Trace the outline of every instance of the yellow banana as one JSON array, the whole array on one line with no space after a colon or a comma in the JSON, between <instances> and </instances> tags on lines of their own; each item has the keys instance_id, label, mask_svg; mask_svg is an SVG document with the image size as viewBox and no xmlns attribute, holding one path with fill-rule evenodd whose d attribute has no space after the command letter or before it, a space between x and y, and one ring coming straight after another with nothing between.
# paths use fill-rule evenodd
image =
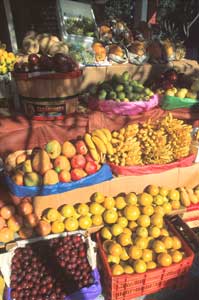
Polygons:
<instances>
[{"instance_id":1,"label":"yellow banana","mask_svg":"<svg viewBox=\"0 0 199 300\"><path fill-rule=\"evenodd\" d=\"M95 144L93 143L92 138L90 134L86 133L84 137L84 139L86 144L89 148L90 149L96 150Z\"/></svg>"},{"instance_id":2,"label":"yellow banana","mask_svg":"<svg viewBox=\"0 0 199 300\"><path fill-rule=\"evenodd\" d=\"M114 153L114 150L112 145L109 141L106 145L107 153L111 155L115 154Z\"/></svg>"},{"instance_id":3,"label":"yellow banana","mask_svg":"<svg viewBox=\"0 0 199 300\"><path fill-rule=\"evenodd\" d=\"M98 162L100 161L100 156L97 151L96 149L90 149L89 151L93 159Z\"/></svg>"},{"instance_id":4,"label":"yellow banana","mask_svg":"<svg viewBox=\"0 0 199 300\"><path fill-rule=\"evenodd\" d=\"M106 154L107 152L106 147L103 141L97 136L92 136L92 140L94 143L99 153L101 153Z\"/></svg>"},{"instance_id":5,"label":"yellow banana","mask_svg":"<svg viewBox=\"0 0 199 300\"><path fill-rule=\"evenodd\" d=\"M104 144L107 144L108 140L106 136L102 130L98 129L96 130L95 130L92 132L92 136L95 136L102 140Z\"/></svg>"},{"instance_id":6,"label":"yellow banana","mask_svg":"<svg viewBox=\"0 0 199 300\"><path fill-rule=\"evenodd\" d=\"M110 130L106 128L102 128L103 133L105 134L108 141L109 143L111 141L112 137Z\"/></svg>"}]
</instances>

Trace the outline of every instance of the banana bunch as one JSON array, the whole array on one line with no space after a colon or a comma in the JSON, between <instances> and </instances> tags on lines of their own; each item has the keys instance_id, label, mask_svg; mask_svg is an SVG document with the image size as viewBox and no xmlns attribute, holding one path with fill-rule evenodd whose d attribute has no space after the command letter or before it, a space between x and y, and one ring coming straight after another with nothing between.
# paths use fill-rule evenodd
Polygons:
<instances>
[{"instance_id":1,"label":"banana bunch","mask_svg":"<svg viewBox=\"0 0 199 300\"><path fill-rule=\"evenodd\" d=\"M173 155L173 160L177 160L184 157L188 156L190 152L192 137L191 139L192 126L186 124L181 120L176 119L170 114L164 118L161 122L161 126L163 126L165 131L167 135L168 143L172 149Z\"/></svg>"},{"instance_id":2,"label":"banana bunch","mask_svg":"<svg viewBox=\"0 0 199 300\"><path fill-rule=\"evenodd\" d=\"M90 153L94 160L95 160L102 163L105 162L106 158L106 155L113 155L114 153L114 149L111 142L112 138L111 132L106 128L101 128L103 129L98 129L93 131L91 134L87 133L85 134L84 139L86 144L89 149Z\"/></svg>"},{"instance_id":3,"label":"banana bunch","mask_svg":"<svg viewBox=\"0 0 199 300\"><path fill-rule=\"evenodd\" d=\"M173 156L171 147L167 142L167 137L164 128L159 128L161 129L156 128L156 124L152 123L151 120L149 120L141 125L140 129L137 135L141 145L142 157L144 165L149 164L164 164L169 162L173 160Z\"/></svg>"},{"instance_id":4,"label":"banana bunch","mask_svg":"<svg viewBox=\"0 0 199 300\"><path fill-rule=\"evenodd\" d=\"M137 124L131 124L133 125L129 125L125 128L123 128L118 131L116 131L112 132L112 138L111 142L113 146L113 148L117 151L112 155L108 154L108 160L118 165L125 166L139 165L142 164L140 143L137 138L136 135L139 131L139 125Z\"/></svg>"}]
</instances>

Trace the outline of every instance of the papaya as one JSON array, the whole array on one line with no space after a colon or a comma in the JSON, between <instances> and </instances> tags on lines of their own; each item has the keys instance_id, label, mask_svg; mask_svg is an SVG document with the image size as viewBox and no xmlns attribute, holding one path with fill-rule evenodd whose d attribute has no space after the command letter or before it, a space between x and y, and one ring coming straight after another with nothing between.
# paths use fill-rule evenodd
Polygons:
<instances>
[{"instance_id":1,"label":"papaya","mask_svg":"<svg viewBox=\"0 0 199 300\"><path fill-rule=\"evenodd\" d=\"M48 170L52 169L52 166L49 155L48 154L45 150L39 150L34 156L32 160L32 167L34 171L42 175L48 171Z\"/></svg>"},{"instance_id":2,"label":"papaya","mask_svg":"<svg viewBox=\"0 0 199 300\"><path fill-rule=\"evenodd\" d=\"M46 185L51 185L55 184L59 182L59 178L57 173L56 171L52 169L53 170L48 170L44 175L43 180L43 184Z\"/></svg>"}]
</instances>

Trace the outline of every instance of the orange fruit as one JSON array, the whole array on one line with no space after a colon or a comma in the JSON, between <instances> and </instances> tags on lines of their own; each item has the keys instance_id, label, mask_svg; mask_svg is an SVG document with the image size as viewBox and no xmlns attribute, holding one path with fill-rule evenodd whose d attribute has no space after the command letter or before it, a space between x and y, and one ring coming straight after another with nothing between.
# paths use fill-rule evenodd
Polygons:
<instances>
[{"instance_id":1,"label":"orange fruit","mask_svg":"<svg viewBox=\"0 0 199 300\"><path fill-rule=\"evenodd\" d=\"M134 272L134 268L133 270L132 266L128 265L124 265L123 267L125 275L126 274L133 274Z\"/></svg>"},{"instance_id":2,"label":"orange fruit","mask_svg":"<svg viewBox=\"0 0 199 300\"><path fill-rule=\"evenodd\" d=\"M111 270L113 275L121 275L125 272L124 271L123 267L119 264L115 264L111 266Z\"/></svg>"},{"instance_id":3,"label":"orange fruit","mask_svg":"<svg viewBox=\"0 0 199 300\"><path fill-rule=\"evenodd\" d=\"M153 249L155 252L156 253L160 253L165 252L166 249L164 243L163 242L159 240L155 240L152 245Z\"/></svg>"},{"instance_id":4,"label":"orange fruit","mask_svg":"<svg viewBox=\"0 0 199 300\"><path fill-rule=\"evenodd\" d=\"M76 231L78 229L79 225L78 220L76 218L72 217L68 218L67 218L64 223L64 224L66 231Z\"/></svg>"},{"instance_id":5,"label":"orange fruit","mask_svg":"<svg viewBox=\"0 0 199 300\"><path fill-rule=\"evenodd\" d=\"M1 215L3 219L7 220L8 219L12 216L14 215L15 211L15 207L11 205L6 205L8 206L3 206L0 210L0 215Z\"/></svg>"},{"instance_id":6,"label":"orange fruit","mask_svg":"<svg viewBox=\"0 0 199 300\"><path fill-rule=\"evenodd\" d=\"M140 215L137 220L138 225L142 227L149 227L150 223L150 217L146 215Z\"/></svg>"},{"instance_id":7,"label":"orange fruit","mask_svg":"<svg viewBox=\"0 0 199 300\"><path fill-rule=\"evenodd\" d=\"M4 228L0 230L0 242L5 243L7 243L13 240L14 238L14 232L10 229L6 227L4 227Z\"/></svg>"},{"instance_id":8,"label":"orange fruit","mask_svg":"<svg viewBox=\"0 0 199 300\"><path fill-rule=\"evenodd\" d=\"M14 232L15 232L19 231L23 223L22 217L17 215L13 215L15 216L11 216L7 222L7 225L10 230Z\"/></svg>"},{"instance_id":9,"label":"orange fruit","mask_svg":"<svg viewBox=\"0 0 199 300\"><path fill-rule=\"evenodd\" d=\"M122 247L122 252L120 256L120 259L123 261L125 261L129 259L129 256L125 248L126 247Z\"/></svg>"},{"instance_id":10,"label":"orange fruit","mask_svg":"<svg viewBox=\"0 0 199 300\"><path fill-rule=\"evenodd\" d=\"M168 231L164 228L161 228L160 231L160 235L163 236L169 236L169 235Z\"/></svg>"},{"instance_id":11,"label":"orange fruit","mask_svg":"<svg viewBox=\"0 0 199 300\"><path fill-rule=\"evenodd\" d=\"M166 267L171 265L172 264L172 260L171 255L170 255L167 253L162 253L158 255L157 260L159 265L163 267Z\"/></svg>"},{"instance_id":12,"label":"orange fruit","mask_svg":"<svg viewBox=\"0 0 199 300\"><path fill-rule=\"evenodd\" d=\"M142 254L142 258L145 262L149 262L152 261L152 250L148 249L143 249Z\"/></svg>"},{"instance_id":13,"label":"orange fruit","mask_svg":"<svg viewBox=\"0 0 199 300\"><path fill-rule=\"evenodd\" d=\"M141 249L136 246L131 246L128 250L128 254L132 259L136 260L141 258L142 256L142 249Z\"/></svg>"},{"instance_id":14,"label":"orange fruit","mask_svg":"<svg viewBox=\"0 0 199 300\"><path fill-rule=\"evenodd\" d=\"M84 230L85 230L91 227L92 225L92 221L90 217L88 216L82 216L78 219L79 227Z\"/></svg>"},{"instance_id":15,"label":"orange fruit","mask_svg":"<svg viewBox=\"0 0 199 300\"><path fill-rule=\"evenodd\" d=\"M37 231L39 235L44 236L48 235L49 233L50 235L51 230L51 226L47 221L41 220L38 222L38 224L36 228Z\"/></svg>"},{"instance_id":16,"label":"orange fruit","mask_svg":"<svg viewBox=\"0 0 199 300\"><path fill-rule=\"evenodd\" d=\"M156 226L151 226L149 229L149 235L154 238L158 238L160 235L160 228L159 228Z\"/></svg>"},{"instance_id":17,"label":"orange fruit","mask_svg":"<svg viewBox=\"0 0 199 300\"><path fill-rule=\"evenodd\" d=\"M102 237L103 238L107 240L111 240L112 236L110 229L104 226L101 230L100 233Z\"/></svg>"},{"instance_id":18,"label":"orange fruit","mask_svg":"<svg viewBox=\"0 0 199 300\"><path fill-rule=\"evenodd\" d=\"M142 273L146 272L147 268L147 266L145 262L141 259L137 260L136 260L134 264L134 269L136 273Z\"/></svg>"},{"instance_id":19,"label":"orange fruit","mask_svg":"<svg viewBox=\"0 0 199 300\"><path fill-rule=\"evenodd\" d=\"M64 232L65 227L63 222L58 221L54 221L51 225L51 229L52 233L60 233Z\"/></svg>"},{"instance_id":20,"label":"orange fruit","mask_svg":"<svg viewBox=\"0 0 199 300\"><path fill-rule=\"evenodd\" d=\"M127 204L124 197L120 196L119 196L115 198L115 206L118 210L122 210Z\"/></svg>"},{"instance_id":21,"label":"orange fruit","mask_svg":"<svg viewBox=\"0 0 199 300\"><path fill-rule=\"evenodd\" d=\"M168 198L171 200L178 200L179 202L180 198L180 194L179 191L175 189L171 189L170 191L169 189Z\"/></svg>"},{"instance_id":22,"label":"orange fruit","mask_svg":"<svg viewBox=\"0 0 199 300\"><path fill-rule=\"evenodd\" d=\"M131 236L129 234L125 233L121 233L118 237L118 239L117 239L119 244L123 246L127 246L131 244L132 244Z\"/></svg>"},{"instance_id":23,"label":"orange fruit","mask_svg":"<svg viewBox=\"0 0 199 300\"><path fill-rule=\"evenodd\" d=\"M179 238L175 236L172 237L173 243L173 247L172 248L176 250L180 249L182 246L181 242Z\"/></svg>"},{"instance_id":24,"label":"orange fruit","mask_svg":"<svg viewBox=\"0 0 199 300\"><path fill-rule=\"evenodd\" d=\"M172 259L172 262L175 263L179 263L183 258L183 256L181 252L177 250L173 250L175 251L172 251L171 255Z\"/></svg>"},{"instance_id":25,"label":"orange fruit","mask_svg":"<svg viewBox=\"0 0 199 300\"><path fill-rule=\"evenodd\" d=\"M156 226L160 228L163 226L163 216L161 214L155 213L151 216L151 224L154 226Z\"/></svg>"},{"instance_id":26,"label":"orange fruit","mask_svg":"<svg viewBox=\"0 0 199 300\"><path fill-rule=\"evenodd\" d=\"M163 207L164 211L165 214L169 214L172 210L172 205L169 203L164 203L162 207Z\"/></svg>"},{"instance_id":27,"label":"orange fruit","mask_svg":"<svg viewBox=\"0 0 199 300\"><path fill-rule=\"evenodd\" d=\"M129 235L130 237L132 235L132 231L128 228L127 227L123 229L123 233L125 233Z\"/></svg>"},{"instance_id":28,"label":"orange fruit","mask_svg":"<svg viewBox=\"0 0 199 300\"><path fill-rule=\"evenodd\" d=\"M163 217L165 213L164 214L164 210L163 207L158 205L159 206L154 207L154 213L157 213L162 215Z\"/></svg>"},{"instance_id":29,"label":"orange fruit","mask_svg":"<svg viewBox=\"0 0 199 300\"><path fill-rule=\"evenodd\" d=\"M154 261L150 261L146 263L147 267L147 270L152 270L156 268L157 266L157 265Z\"/></svg>"},{"instance_id":30,"label":"orange fruit","mask_svg":"<svg viewBox=\"0 0 199 300\"><path fill-rule=\"evenodd\" d=\"M108 210L111 209L113 209L115 206L115 201L113 197L105 197L103 204L103 207Z\"/></svg>"},{"instance_id":31,"label":"orange fruit","mask_svg":"<svg viewBox=\"0 0 199 300\"><path fill-rule=\"evenodd\" d=\"M101 215L94 215L91 217L92 221L92 225L95 226L99 226L103 225L103 219Z\"/></svg>"},{"instance_id":32,"label":"orange fruit","mask_svg":"<svg viewBox=\"0 0 199 300\"><path fill-rule=\"evenodd\" d=\"M149 185L146 189L146 190L150 195L155 196L159 194L159 187L155 185Z\"/></svg>"},{"instance_id":33,"label":"orange fruit","mask_svg":"<svg viewBox=\"0 0 199 300\"><path fill-rule=\"evenodd\" d=\"M59 213L58 213L57 209L52 208L48 210L46 217L50 222L53 222L57 220L58 218Z\"/></svg>"},{"instance_id":34,"label":"orange fruit","mask_svg":"<svg viewBox=\"0 0 199 300\"><path fill-rule=\"evenodd\" d=\"M102 203L104 200L104 195L102 193L98 192L94 193L92 196L92 200L98 203Z\"/></svg>"},{"instance_id":35,"label":"orange fruit","mask_svg":"<svg viewBox=\"0 0 199 300\"><path fill-rule=\"evenodd\" d=\"M169 237L164 237L160 240L164 243L166 249L171 249L173 246L173 241L172 237L171 237L167 236Z\"/></svg>"},{"instance_id":36,"label":"orange fruit","mask_svg":"<svg viewBox=\"0 0 199 300\"><path fill-rule=\"evenodd\" d=\"M126 206L123 211L125 217L130 221L136 221L138 218L140 214L140 211L138 207L134 205L130 205L130 204Z\"/></svg>"},{"instance_id":37,"label":"orange fruit","mask_svg":"<svg viewBox=\"0 0 199 300\"><path fill-rule=\"evenodd\" d=\"M132 192L128 193L125 197L125 199L127 204L136 205L137 203L137 197L135 193Z\"/></svg>"},{"instance_id":38,"label":"orange fruit","mask_svg":"<svg viewBox=\"0 0 199 300\"><path fill-rule=\"evenodd\" d=\"M173 210L177 210L180 209L180 205L181 207L180 202L179 200L173 200L172 199L171 204Z\"/></svg>"},{"instance_id":39,"label":"orange fruit","mask_svg":"<svg viewBox=\"0 0 199 300\"><path fill-rule=\"evenodd\" d=\"M75 210L73 206L69 204L67 204L62 207L60 212L62 216L66 218L70 218L70 217L74 216L75 212Z\"/></svg>"},{"instance_id":40,"label":"orange fruit","mask_svg":"<svg viewBox=\"0 0 199 300\"><path fill-rule=\"evenodd\" d=\"M138 248L142 249L146 249L148 245L148 238L138 237L137 236L135 240L135 244Z\"/></svg>"},{"instance_id":41,"label":"orange fruit","mask_svg":"<svg viewBox=\"0 0 199 300\"><path fill-rule=\"evenodd\" d=\"M92 202L94 203L91 203L89 207L89 211L92 215L101 214L103 213L104 209L102 205L96 202Z\"/></svg>"},{"instance_id":42,"label":"orange fruit","mask_svg":"<svg viewBox=\"0 0 199 300\"><path fill-rule=\"evenodd\" d=\"M142 214L145 215L150 216L154 213L154 209L153 206L143 206L141 209Z\"/></svg>"},{"instance_id":43,"label":"orange fruit","mask_svg":"<svg viewBox=\"0 0 199 300\"><path fill-rule=\"evenodd\" d=\"M148 237L148 232L147 228L143 227L137 227L136 230L136 236L140 237L144 237L144 238Z\"/></svg>"},{"instance_id":44,"label":"orange fruit","mask_svg":"<svg viewBox=\"0 0 199 300\"><path fill-rule=\"evenodd\" d=\"M135 231L138 225L137 224L135 221L129 221L128 224L128 228L133 231Z\"/></svg>"},{"instance_id":45,"label":"orange fruit","mask_svg":"<svg viewBox=\"0 0 199 300\"><path fill-rule=\"evenodd\" d=\"M144 192L140 194L138 198L138 203L143 206L151 206L153 201L153 197L148 193Z\"/></svg>"},{"instance_id":46,"label":"orange fruit","mask_svg":"<svg viewBox=\"0 0 199 300\"><path fill-rule=\"evenodd\" d=\"M128 220L124 217L119 217L117 221L118 224L123 228L127 227L128 223Z\"/></svg>"},{"instance_id":47,"label":"orange fruit","mask_svg":"<svg viewBox=\"0 0 199 300\"><path fill-rule=\"evenodd\" d=\"M169 189L165 187L160 187L159 190L159 194L164 197L166 197L168 195L169 191Z\"/></svg>"},{"instance_id":48,"label":"orange fruit","mask_svg":"<svg viewBox=\"0 0 199 300\"><path fill-rule=\"evenodd\" d=\"M86 216L89 212L89 206L87 204L83 203L82 203L78 205L77 208L77 212L79 215Z\"/></svg>"},{"instance_id":49,"label":"orange fruit","mask_svg":"<svg viewBox=\"0 0 199 300\"><path fill-rule=\"evenodd\" d=\"M116 243L112 243L109 247L109 248L108 250L110 255L116 256L120 256L122 253L122 248L120 244Z\"/></svg>"},{"instance_id":50,"label":"orange fruit","mask_svg":"<svg viewBox=\"0 0 199 300\"><path fill-rule=\"evenodd\" d=\"M123 231L123 229L119 224L115 223L117 224L113 224L111 227L111 232L113 236L117 236L121 234Z\"/></svg>"},{"instance_id":51,"label":"orange fruit","mask_svg":"<svg viewBox=\"0 0 199 300\"><path fill-rule=\"evenodd\" d=\"M103 218L105 223L109 224L113 224L117 222L118 216L117 212L113 209L109 210L106 210L103 214Z\"/></svg>"}]
</instances>

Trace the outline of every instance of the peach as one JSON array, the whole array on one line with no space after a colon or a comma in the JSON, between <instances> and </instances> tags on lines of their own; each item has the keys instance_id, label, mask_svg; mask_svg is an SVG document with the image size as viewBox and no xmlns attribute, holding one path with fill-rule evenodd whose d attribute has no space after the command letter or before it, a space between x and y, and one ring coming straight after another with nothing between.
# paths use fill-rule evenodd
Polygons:
<instances>
[{"instance_id":1,"label":"peach","mask_svg":"<svg viewBox=\"0 0 199 300\"><path fill-rule=\"evenodd\" d=\"M71 168L70 162L66 156L62 155L58 156L54 161L54 167L56 171L57 172L59 173L60 171L65 170L69 171Z\"/></svg>"},{"instance_id":2,"label":"peach","mask_svg":"<svg viewBox=\"0 0 199 300\"><path fill-rule=\"evenodd\" d=\"M79 168L76 168L72 170L71 173L71 179L74 181L81 180L79 179L83 178L87 176L87 174L84 170Z\"/></svg>"},{"instance_id":3,"label":"peach","mask_svg":"<svg viewBox=\"0 0 199 300\"><path fill-rule=\"evenodd\" d=\"M76 149L72 143L68 141L65 141L63 145L62 146L62 154L68 158L72 158L76 153Z\"/></svg>"},{"instance_id":4,"label":"peach","mask_svg":"<svg viewBox=\"0 0 199 300\"><path fill-rule=\"evenodd\" d=\"M7 220L8 219L12 216L14 215L15 211L15 207L11 205L7 205L7 206L2 207L0 211L0 215L4 218L3 219Z\"/></svg>"},{"instance_id":5,"label":"peach","mask_svg":"<svg viewBox=\"0 0 199 300\"><path fill-rule=\"evenodd\" d=\"M20 171L18 171L12 176L12 180L13 180L15 184L22 186L24 182L24 176L23 178L24 173Z\"/></svg>"},{"instance_id":6,"label":"peach","mask_svg":"<svg viewBox=\"0 0 199 300\"><path fill-rule=\"evenodd\" d=\"M23 223L22 217L21 217L17 215L10 217L7 223L8 228L12 231L15 232L19 231Z\"/></svg>"},{"instance_id":7,"label":"peach","mask_svg":"<svg viewBox=\"0 0 199 300\"><path fill-rule=\"evenodd\" d=\"M70 172L66 169L67 170L62 170L59 174L59 181L62 182L70 182L71 180L71 176Z\"/></svg>"},{"instance_id":8,"label":"peach","mask_svg":"<svg viewBox=\"0 0 199 300\"><path fill-rule=\"evenodd\" d=\"M84 168L86 164L86 160L84 156L80 154L78 154L74 156L73 157L71 160L71 164L72 168L79 168L83 169Z\"/></svg>"}]
</instances>

